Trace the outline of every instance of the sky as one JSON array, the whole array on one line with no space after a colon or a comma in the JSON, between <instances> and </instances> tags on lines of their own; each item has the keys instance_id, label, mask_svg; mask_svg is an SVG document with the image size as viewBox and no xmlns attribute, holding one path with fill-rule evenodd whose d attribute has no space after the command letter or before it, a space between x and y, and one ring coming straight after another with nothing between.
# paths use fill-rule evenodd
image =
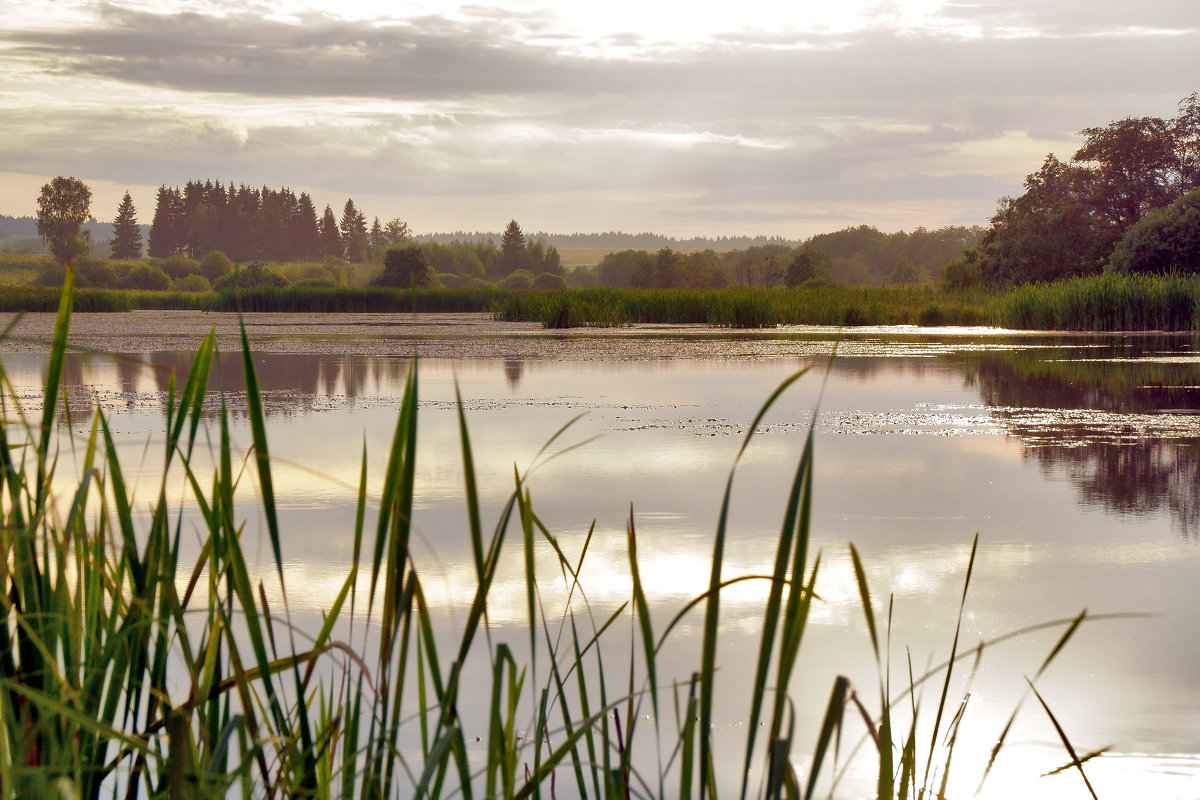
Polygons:
<instances>
[{"instance_id":1,"label":"sky","mask_svg":"<svg viewBox=\"0 0 1200 800\"><path fill-rule=\"evenodd\" d=\"M790 0L745 0L722 4L621 0L528 0L392 2L361 0L282 0L265 4L217 0L0 0L0 214L33 215L39 186L58 174L79 177L93 189L93 215L111 221L124 191L131 191L141 222L151 221L156 187L197 179L291 188L339 211L349 197L369 217L406 219L413 231L500 230L514 217L527 232L653 232L676 236L769 235L795 239L863 223L887 231L987 223L1002 196L1020 194L1022 181L1051 152L1068 158L1080 145L1078 131L1129 116L1174 116L1179 100L1200 88L1200 3L1195 0Z\"/></svg>"}]
</instances>

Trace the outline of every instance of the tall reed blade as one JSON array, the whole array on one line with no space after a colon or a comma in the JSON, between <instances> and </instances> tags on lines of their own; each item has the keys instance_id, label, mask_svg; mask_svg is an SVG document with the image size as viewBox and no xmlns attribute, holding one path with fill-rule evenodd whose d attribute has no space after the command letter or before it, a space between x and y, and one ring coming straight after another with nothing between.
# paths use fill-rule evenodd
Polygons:
<instances>
[{"instance_id":1,"label":"tall reed blade","mask_svg":"<svg viewBox=\"0 0 1200 800\"><path fill-rule=\"evenodd\" d=\"M738 463L744 454L760 423L774 403L805 371L800 371L786 379L778 386L763 404L749 426L726 481L714 539L709 587L706 602L701 650L700 723L700 747L697 767L705 777L713 770L711 736L713 717L714 678L716 671L716 653L724 552L734 476ZM701 780L699 798L703 800L709 792L708 780Z\"/></svg>"}]
</instances>

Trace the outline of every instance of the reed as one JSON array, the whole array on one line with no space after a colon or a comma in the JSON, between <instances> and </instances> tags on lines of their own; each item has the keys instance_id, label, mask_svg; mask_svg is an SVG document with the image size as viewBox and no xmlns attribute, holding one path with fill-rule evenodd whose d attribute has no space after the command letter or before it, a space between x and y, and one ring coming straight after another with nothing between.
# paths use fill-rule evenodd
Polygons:
<instances>
[{"instance_id":1,"label":"reed","mask_svg":"<svg viewBox=\"0 0 1200 800\"><path fill-rule=\"evenodd\" d=\"M486 313L504 321L537 322L548 328L611 327L632 324L698 324L732 328L763 328L781 325L869 326L894 325L943 326L997 326L1018 329L1081 331L1200 331L1200 277L1177 275L1158 276L1110 273L1045 284L1029 284L1006 289L943 290L931 286L877 287L818 285L798 288L662 289L619 289L604 287L582 289L513 291L490 287L402 289L304 286L216 292L174 292L80 289L76 294L76 311L179 310L310 313ZM57 289L11 285L0 297L0 311L52 311L57 305Z\"/></svg>"},{"instance_id":2,"label":"reed","mask_svg":"<svg viewBox=\"0 0 1200 800\"><path fill-rule=\"evenodd\" d=\"M216 355L213 336L201 344L181 386L172 375L165 403L163 471L145 514L137 512L106 418L97 410L82 449L82 477L66 498L51 490L60 462L55 434L73 292L69 270L58 308L40 413L34 418L8 399L0 434L0 582L0 797L244 797L299 798L639 796L715 797L719 792L711 727L718 686L721 595L732 585L755 579L767 585L738 796L813 797L819 783L836 782L836 743L861 714L877 769L880 798L933 790L944 737L962 717L945 720L952 671L960 659L957 630L945 664L908 682L910 692L929 680L944 681L927 751L918 737L916 704L905 732L899 719L908 695L891 696L889 671L860 558L852 551L865 617L881 674L878 709L869 711L846 676L835 679L807 775L795 772L794 702L788 693L813 605L821 558L810 550L814 431L806 436L787 497L770 576L727 575L723 557L737 467L765 414L800 373L786 380L767 400L750 427L728 477L714 534L709 587L656 630L641 581L634 514L627 525L630 601L608 617L542 606L539 581L563 580L570 597L586 598L581 580L587 549L571 559L534 511L525 475L518 473L494 529L484 529L465 411L457 403L465 505L477 587L458 630L437 629L422 587L427 572L410 554L416 479L419 386L415 364L409 373L379 494L371 493L365 451L355 501L352 561L317 630L300 631L292 619L284 573L286 533L280 525L261 395L244 329L241 337L251 455L235 458L224 399L215 417L206 416L207 382ZM487 634L489 603L506 545L524 554L529 663ZM256 585L243 550L236 500L250 482L257 485L282 607L270 607L261 580ZM692 612L703 616L701 649L691 678L665 675L658 661L662 649ZM469 754L461 709L481 708L487 719L484 759ZM195 563L184 563L179 542L185 525L199 527L204 540ZM625 649L615 626L629 619L638 645L623 666L605 660ZM216 443L215 466L203 471L196 455L202 432ZM554 552L559 567L555 576L536 574L534 551ZM464 680L467 665L484 663L489 680ZM1084 619L1069 620L1049 664ZM187 501L169 500L172 480L188 486ZM547 444L539 461L554 457L561 430ZM1085 767L1062 733L1074 769ZM647 730L644 706L661 722ZM633 754L658 751L657 761Z\"/></svg>"},{"instance_id":3,"label":"reed","mask_svg":"<svg viewBox=\"0 0 1200 800\"><path fill-rule=\"evenodd\" d=\"M998 324L1019 329L1117 331L1188 331L1200 329L1200 276L1175 274L1163 276L1136 274L1106 273L1102 275L1071 279L1050 284L1030 284L1016 288L994 299L991 314Z\"/></svg>"},{"instance_id":4,"label":"reed","mask_svg":"<svg viewBox=\"0 0 1200 800\"><path fill-rule=\"evenodd\" d=\"M734 288L715 290L691 289L615 289L606 287L548 292L517 292L500 295L491 306L496 318L512 321L537 321L548 327L609 326L624 324L702 324L733 328L761 328L782 325L887 325L910 324L974 325L986 322L978 300L965 300L959 295L947 295L929 287L863 287L823 286L791 289Z\"/></svg>"}]
</instances>

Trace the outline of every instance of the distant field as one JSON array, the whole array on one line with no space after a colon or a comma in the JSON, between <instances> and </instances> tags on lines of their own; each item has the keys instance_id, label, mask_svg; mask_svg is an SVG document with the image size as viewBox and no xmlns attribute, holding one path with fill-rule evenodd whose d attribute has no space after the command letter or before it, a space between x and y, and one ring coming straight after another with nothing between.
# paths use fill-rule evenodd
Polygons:
<instances>
[{"instance_id":1,"label":"distant field","mask_svg":"<svg viewBox=\"0 0 1200 800\"><path fill-rule=\"evenodd\" d=\"M592 267L598 265L604 256L612 252L616 252L620 248L558 248L561 264L568 271L580 266Z\"/></svg>"}]
</instances>

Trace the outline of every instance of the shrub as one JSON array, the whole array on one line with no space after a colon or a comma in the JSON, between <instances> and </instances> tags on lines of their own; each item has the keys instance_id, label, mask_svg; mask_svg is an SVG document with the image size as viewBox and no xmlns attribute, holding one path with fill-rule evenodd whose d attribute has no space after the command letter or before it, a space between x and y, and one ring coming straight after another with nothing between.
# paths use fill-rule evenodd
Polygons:
<instances>
[{"instance_id":1,"label":"shrub","mask_svg":"<svg viewBox=\"0 0 1200 800\"><path fill-rule=\"evenodd\" d=\"M384 259L384 271L370 283L375 286L406 288L411 286L426 287L434 283L434 275L421 248L415 245L389 248Z\"/></svg>"},{"instance_id":2,"label":"shrub","mask_svg":"<svg viewBox=\"0 0 1200 800\"><path fill-rule=\"evenodd\" d=\"M964 291L978 286L982 280L982 274L978 264L965 258L960 258L949 262L943 267L938 280L939 287L946 291Z\"/></svg>"},{"instance_id":3,"label":"shrub","mask_svg":"<svg viewBox=\"0 0 1200 800\"><path fill-rule=\"evenodd\" d=\"M171 278L176 279L193 274L200 274L202 270L201 263L180 254L174 254L156 263L160 270Z\"/></svg>"},{"instance_id":4,"label":"shrub","mask_svg":"<svg viewBox=\"0 0 1200 800\"><path fill-rule=\"evenodd\" d=\"M261 262L255 262L242 269L236 269L232 272L213 282L213 290L261 288L282 288L288 286L287 279Z\"/></svg>"},{"instance_id":5,"label":"shrub","mask_svg":"<svg viewBox=\"0 0 1200 800\"><path fill-rule=\"evenodd\" d=\"M199 271L210 283L214 283L220 278L234 271L234 266L228 257L220 250L208 252L199 264Z\"/></svg>"},{"instance_id":6,"label":"shrub","mask_svg":"<svg viewBox=\"0 0 1200 800\"><path fill-rule=\"evenodd\" d=\"M212 287L208 279L203 275L187 275L172 282L171 286L171 290L181 292L190 292L194 293L211 291Z\"/></svg>"},{"instance_id":7,"label":"shrub","mask_svg":"<svg viewBox=\"0 0 1200 800\"><path fill-rule=\"evenodd\" d=\"M1135 224L1129 227L1109 258L1107 265L1108 271L1165 274L1170 272L1193 273L1200 272L1200 189L1196 189L1169 206L1153 210Z\"/></svg>"},{"instance_id":8,"label":"shrub","mask_svg":"<svg viewBox=\"0 0 1200 800\"><path fill-rule=\"evenodd\" d=\"M518 269L502 279L499 284L500 288L511 290L527 290L533 287L534 276L528 270L522 269Z\"/></svg>"},{"instance_id":9,"label":"shrub","mask_svg":"<svg viewBox=\"0 0 1200 800\"><path fill-rule=\"evenodd\" d=\"M136 264L121 281L121 288L138 290L161 291L167 290L172 283L171 279L163 269L150 264Z\"/></svg>"},{"instance_id":10,"label":"shrub","mask_svg":"<svg viewBox=\"0 0 1200 800\"><path fill-rule=\"evenodd\" d=\"M84 288L100 288L109 289L119 287L120 280L114 267L106 261L87 257L77 257L72 263L75 274L75 285ZM41 268L33 281L36 286L61 287L65 278L65 266L53 261Z\"/></svg>"},{"instance_id":11,"label":"shrub","mask_svg":"<svg viewBox=\"0 0 1200 800\"><path fill-rule=\"evenodd\" d=\"M564 278L560 275L552 273L541 273L536 276L533 281L532 288L540 290L561 290L566 288L566 283Z\"/></svg>"}]
</instances>

